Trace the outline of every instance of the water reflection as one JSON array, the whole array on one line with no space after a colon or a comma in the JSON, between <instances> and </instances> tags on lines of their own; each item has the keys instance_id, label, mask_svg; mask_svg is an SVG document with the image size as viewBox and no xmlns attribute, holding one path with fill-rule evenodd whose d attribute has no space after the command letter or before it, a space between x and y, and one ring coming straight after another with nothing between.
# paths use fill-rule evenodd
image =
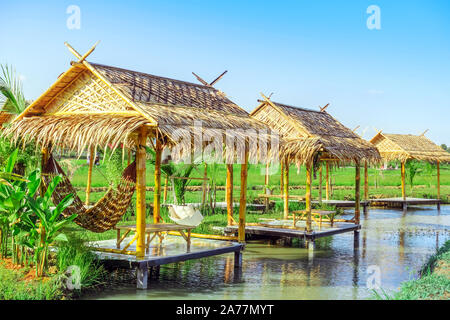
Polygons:
<instances>
[{"instance_id":1,"label":"water reflection","mask_svg":"<svg viewBox=\"0 0 450 320\"><path fill-rule=\"evenodd\" d=\"M450 206L442 206L440 213L435 208L409 208L407 213L403 214L401 210L371 209L362 216L362 228L359 237L355 239L352 233L319 239L313 252L307 249L302 241L294 240L288 248L272 243L261 241L255 241L248 244L244 252L243 265L241 273L234 269L233 255L229 255L163 266L160 269L158 277L153 277L149 282L149 289L142 291L135 290L135 284L113 290L96 297L102 299L363 299L371 296L371 291L366 287L367 277L367 267L375 265L381 269L381 286L386 289L396 289L402 281L410 279L432 253L450 238ZM348 217L353 214L349 210Z\"/></svg>"}]
</instances>

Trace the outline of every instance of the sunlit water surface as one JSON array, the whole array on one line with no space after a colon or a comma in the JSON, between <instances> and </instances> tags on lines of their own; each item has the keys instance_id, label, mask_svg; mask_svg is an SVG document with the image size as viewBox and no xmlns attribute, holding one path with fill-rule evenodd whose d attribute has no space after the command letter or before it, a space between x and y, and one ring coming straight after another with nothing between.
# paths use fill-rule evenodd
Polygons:
<instances>
[{"instance_id":1,"label":"sunlit water surface","mask_svg":"<svg viewBox=\"0 0 450 320\"><path fill-rule=\"evenodd\" d=\"M266 241L257 241L249 242L244 253L242 274L234 271L232 254L162 266L158 278L149 280L149 290L137 290L134 283L109 290L86 299L111 299L361 299L370 298L374 292L369 288L374 282L374 271L380 270L381 287L388 292L397 289L402 281L417 277L417 272L426 261L430 255L450 237L450 206L442 206L439 212L435 207L410 207L405 215L400 210L382 209L370 209L367 215L362 217L362 228L359 240L359 248L355 249L353 232L319 239L314 252L306 250L302 241L295 242L289 247L271 244ZM347 217L352 217L350 209Z\"/></svg>"}]
</instances>

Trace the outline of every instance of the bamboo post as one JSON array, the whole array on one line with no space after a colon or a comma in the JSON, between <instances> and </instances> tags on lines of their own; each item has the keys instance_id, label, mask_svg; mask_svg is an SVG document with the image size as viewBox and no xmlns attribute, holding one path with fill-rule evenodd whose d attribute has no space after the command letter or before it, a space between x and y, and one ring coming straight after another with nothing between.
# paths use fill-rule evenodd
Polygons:
<instances>
[{"instance_id":1,"label":"bamboo post","mask_svg":"<svg viewBox=\"0 0 450 320\"><path fill-rule=\"evenodd\" d=\"M41 152L41 172L44 172L44 168L48 160L49 156L48 148L46 147L42 147ZM41 196L44 196L45 192L45 186L43 182L43 176L41 179L40 192Z\"/></svg>"},{"instance_id":2,"label":"bamboo post","mask_svg":"<svg viewBox=\"0 0 450 320\"><path fill-rule=\"evenodd\" d=\"M241 166L241 185L240 196L239 219L239 227L238 236L239 242L244 243L245 241L245 218L246 214L247 182L248 156L249 156L248 145L248 141L246 141L245 145L244 158L244 162Z\"/></svg>"},{"instance_id":3,"label":"bamboo post","mask_svg":"<svg viewBox=\"0 0 450 320\"><path fill-rule=\"evenodd\" d=\"M281 168L280 183L280 193L282 196L284 189L284 161L281 161L280 170Z\"/></svg>"},{"instance_id":4,"label":"bamboo post","mask_svg":"<svg viewBox=\"0 0 450 320\"><path fill-rule=\"evenodd\" d=\"M320 163L319 170L319 184L318 195L318 199L320 206L322 203L322 163Z\"/></svg>"},{"instance_id":5,"label":"bamboo post","mask_svg":"<svg viewBox=\"0 0 450 320\"><path fill-rule=\"evenodd\" d=\"M368 176L368 165L366 160L364 163L364 200L368 200L369 198L369 193Z\"/></svg>"},{"instance_id":6,"label":"bamboo post","mask_svg":"<svg viewBox=\"0 0 450 320\"><path fill-rule=\"evenodd\" d=\"M403 200L406 200L406 191L405 174L405 163L403 160L401 163L401 184L402 196Z\"/></svg>"},{"instance_id":7,"label":"bamboo post","mask_svg":"<svg viewBox=\"0 0 450 320\"><path fill-rule=\"evenodd\" d=\"M266 164L265 173L265 181L264 194L268 194L269 182L269 169L270 163L269 160ZM269 198L267 198L263 201L265 201L265 210L268 211L270 202Z\"/></svg>"},{"instance_id":8,"label":"bamboo post","mask_svg":"<svg viewBox=\"0 0 450 320\"><path fill-rule=\"evenodd\" d=\"M227 215L227 221L228 225L232 225L233 223L233 164L227 164L226 166L227 170L226 181L226 195Z\"/></svg>"},{"instance_id":9,"label":"bamboo post","mask_svg":"<svg viewBox=\"0 0 450 320\"><path fill-rule=\"evenodd\" d=\"M330 162L326 161L326 200L329 200L330 196L330 184L329 167L329 163Z\"/></svg>"},{"instance_id":10,"label":"bamboo post","mask_svg":"<svg viewBox=\"0 0 450 320\"><path fill-rule=\"evenodd\" d=\"M203 180L202 187L202 206L204 206L206 202L207 184L207 179L206 181L207 175L207 163L205 163L204 166L204 173L203 178L206 180Z\"/></svg>"},{"instance_id":11,"label":"bamboo post","mask_svg":"<svg viewBox=\"0 0 450 320\"><path fill-rule=\"evenodd\" d=\"M92 180L92 172L94 161L94 147L92 146L90 147L89 158L89 164L87 181L86 192L86 199L85 203L87 207L90 203L91 184Z\"/></svg>"},{"instance_id":12,"label":"bamboo post","mask_svg":"<svg viewBox=\"0 0 450 320\"><path fill-rule=\"evenodd\" d=\"M145 239L146 217L146 203L145 199L146 187L146 152L145 148L147 136L147 131L145 126L142 126L139 131L137 143L136 162L137 173L136 176L136 231L137 235L136 252L136 256L140 258L144 257L145 253Z\"/></svg>"},{"instance_id":13,"label":"bamboo post","mask_svg":"<svg viewBox=\"0 0 450 320\"><path fill-rule=\"evenodd\" d=\"M441 162L437 161L437 198L440 199L440 163Z\"/></svg>"},{"instance_id":14,"label":"bamboo post","mask_svg":"<svg viewBox=\"0 0 450 320\"><path fill-rule=\"evenodd\" d=\"M168 181L169 183L168 177L169 179L168 175L165 176L164 187L164 195L163 199L165 203L167 199L168 189Z\"/></svg>"},{"instance_id":15,"label":"bamboo post","mask_svg":"<svg viewBox=\"0 0 450 320\"><path fill-rule=\"evenodd\" d=\"M312 226L311 205L311 191L312 171L312 160L309 162L307 162L306 167L306 190L305 199L307 216L306 227L307 232L311 232L312 230Z\"/></svg>"},{"instance_id":16,"label":"bamboo post","mask_svg":"<svg viewBox=\"0 0 450 320\"><path fill-rule=\"evenodd\" d=\"M127 156L127 165L130 165L131 161L131 151L132 150L128 149Z\"/></svg>"},{"instance_id":17,"label":"bamboo post","mask_svg":"<svg viewBox=\"0 0 450 320\"><path fill-rule=\"evenodd\" d=\"M360 186L361 182L360 175L360 164L358 161L355 166L355 224L359 224L360 222Z\"/></svg>"},{"instance_id":18,"label":"bamboo post","mask_svg":"<svg viewBox=\"0 0 450 320\"><path fill-rule=\"evenodd\" d=\"M162 149L161 140L156 136L155 153L155 170L154 177L155 181L154 196L154 206L153 213L154 223L156 224L160 222L161 192L161 167Z\"/></svg>"},{"instance_id":19,"label":"bamboo post","mask_svg":"<svg viewBox=\"0 0 450 320\"><path fill-rule=\"evenodd\" d=\"M283 189L284 203L284 219L288 219L289 213L289 165L287 157L284 161L283 181L283 185L284 191Z\"/></svg>"}]
</instances>

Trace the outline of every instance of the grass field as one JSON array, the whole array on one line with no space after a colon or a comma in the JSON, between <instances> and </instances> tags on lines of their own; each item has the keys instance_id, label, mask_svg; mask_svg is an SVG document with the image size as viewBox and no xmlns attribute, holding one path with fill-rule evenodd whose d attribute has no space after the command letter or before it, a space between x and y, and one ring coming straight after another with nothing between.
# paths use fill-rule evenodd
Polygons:
<instances>
[{"instance_id":1,"label":"grass field","mask_svg":"<svg viewBox=\"0 0 450 320\"><path fill-rule=\"evenodd\" d=\"M381 170L369 167L369 197L392 197L401 195L400 185L401 187L400 169L395 170ZM332 198L340 200L354 200L354 179L355 171L354 167L334 168L331 174L333 189ZM407 195L416 197L433 198L437 196L437 182L436 169L429 173L424 170L416 175L414 179L414 189L407 184ZM264 186L264 178L265 167L261 165L250 165L248 173L248 198L250 202L254 200L258 193L262 193L262 189L254 190L252 188ZM73 175L72 184L85 190L88 168L85 160L73 160L76 166L80 166ZM92 187L108 187L108 183L105 164L101 163L93 169L92 180ZM447 203L450 192L450 165L441 165L441 199ZM296 167L291 166L289 175L290 179L290 186L304 186L306 179L305 169L301 167L299 172ZM270 178L269 188L274 188L274 193L280 193L280 168ZM225 186L226 176L226 170L225 165L220 165L217 174L217 186ZM201 192L186 192L186 202L201 202ZM147 186L154 186L153 174L154 168L151 164L147 164ZM234 165L234 186L240 186L240 165ZM318 198L319 173L313 180L313 198ZM203 166L199 166L191 176L196 177L202 177ZM217 193L217 201L225 201L225 192L220 189ZM96 201L102 196L103 192L91 193L91 201ZM290 194L304 195L304 188L291 190ZM189 185L198 186L203 182L198 180L192 180ZM147 192L147 199L151 202L153 198L152 192ZM79 196L84 200L85 192L79 190ZM239 196L239 190L235 187L234 194L235 198ZM325 173L323 179L323 197L325 193ZM363 184L363 168L361 174L361 184ZM168 199L172 199L172 195L169 190ZM164 176L162 176L162 184L164 185Z\"/></svg>"}]
</instances>

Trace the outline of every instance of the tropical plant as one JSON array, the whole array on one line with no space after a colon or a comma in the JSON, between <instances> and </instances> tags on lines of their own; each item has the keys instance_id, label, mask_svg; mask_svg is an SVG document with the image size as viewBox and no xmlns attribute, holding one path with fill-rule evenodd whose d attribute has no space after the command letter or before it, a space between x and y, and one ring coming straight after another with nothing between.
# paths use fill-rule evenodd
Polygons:
<instances>
[{"instance_id":1,"label":"tropical plant","mask_svg":"<svg viewBox=\"0 0 450 320\"><path fill-rule=\"evenodd\" d=\"M14 69L10 66L6 65L0 65L1 72L0 75L0 109L9 113L17 115L21 113L25 110L29 103L27 102L23 93L21 80Z\"/></svg>"},{"instance_id":2,"label":"tropical plant","mask_svg":"<svg viewBox=\"0 0 450 320\"><path fill-rule=\"evenodd\" d=\"M408 160L407 162L406 160L405 169L406 167L408 181L411 187L411 193L414 185L413 184L413 182L415 177L418 173L422 171L420 164L421 163L416 160Z\"/></svg>"},{"instance_id":3,"label":"tropical plant","mask_svg":"<svg viewBox=\"0 0 450 320\"><path fill-rule=\"evenodd\" d=\"M66 218L61 218L62 212L71 205L74 199L72 194L68 195L59 203L53 208L52 195L58 184L62 181L62 176L56 176L51 182L43 196L38 196L34 198L28 195L26 197L28 206L35 215L24 215L21 222L22 230L27 236L22 243L34 250L34 260L36 268L36 275L41 276L45 273L47 266L49 250L50 245L57 241L68 241L67 237L62 231L63 227L75 219L77 215L74 214Z\"/></svg>"}]
</instances>

